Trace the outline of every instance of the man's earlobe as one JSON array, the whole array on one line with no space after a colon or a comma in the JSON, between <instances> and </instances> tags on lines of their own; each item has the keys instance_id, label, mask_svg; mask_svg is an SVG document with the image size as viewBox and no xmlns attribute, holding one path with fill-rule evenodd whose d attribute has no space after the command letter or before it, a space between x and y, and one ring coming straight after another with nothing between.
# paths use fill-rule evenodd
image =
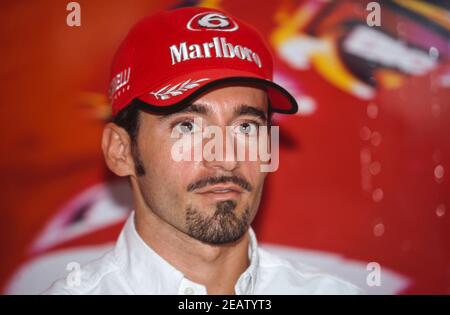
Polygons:
<instances>
[{"instance_id":1,"label":"man's earlobe","mask_svg":"<svg viewBox=\"0 0 450 315\"><path fill-rule=\"evenodd\" d=\"M102 148L106 164L111 171L119 176L128 176L134 174L134 166L131 151L131 141L127 132L122 128L113 123L108 123L103 130L102 141Z\"/></svg>"}]
</instances>

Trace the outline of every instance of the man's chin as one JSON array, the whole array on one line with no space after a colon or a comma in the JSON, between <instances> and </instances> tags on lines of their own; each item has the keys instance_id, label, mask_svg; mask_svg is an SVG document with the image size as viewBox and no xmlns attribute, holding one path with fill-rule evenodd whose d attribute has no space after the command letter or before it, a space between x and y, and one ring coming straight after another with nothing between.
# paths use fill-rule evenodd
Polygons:
<instances>
[{"instance_id":1,"label":"man's chin","mask_svg":"<svg viewBox=\"0 0 450 315\"><path fill-rule=\"evenodd\" d=\"M200 238L199 235L189 235L192 237L206 244L215 246L226 245L230 245L236 243L238 243L243 238L246 233L248 229L248 228L241 232L242 233L229 234L217 232L217 233L209 235L202 235Z\"/></svg>"},{"instance_id":2,"label":"man's chin","mask_svg":"<svg viewBox=\"0 0 450 315\"><path fill-rule=\"evenodd\" d=\"M241 213L236 213L236 203L229 201L231 202L219 203L216 207L212 215L204 215L191 207L187 211L187 221L188 235L202 242L214 245L218 245L227 244L239 241L247 231L250 223L249 218L249 209L247 208Z\"/></svg>"}]
</instances>

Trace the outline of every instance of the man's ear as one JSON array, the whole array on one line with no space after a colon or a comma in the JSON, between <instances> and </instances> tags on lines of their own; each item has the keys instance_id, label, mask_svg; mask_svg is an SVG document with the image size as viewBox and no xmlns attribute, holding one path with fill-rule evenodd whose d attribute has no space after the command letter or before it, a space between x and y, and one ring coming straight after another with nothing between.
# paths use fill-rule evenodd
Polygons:
<instances>
[{"instance_id":1,"label":"man's ear","mask_svg":"<svg viewBox=\"0 0 450 315\"><path fill-rule=\"evenodd\" d=\"M125 176L134 175L135 171L133 158L131 152L131 140L126 130L113 123L108 123L104 128L102 138L102 148L106 164L112 172L119 176Z\"/></svg>"}]
</instances>

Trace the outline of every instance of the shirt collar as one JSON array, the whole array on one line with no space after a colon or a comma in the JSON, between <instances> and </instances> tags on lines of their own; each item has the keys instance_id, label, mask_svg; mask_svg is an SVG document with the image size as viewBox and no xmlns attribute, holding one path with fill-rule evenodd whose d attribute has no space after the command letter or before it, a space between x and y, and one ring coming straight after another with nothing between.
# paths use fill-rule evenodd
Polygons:
<instances>
[{"instance_id":1,"label":"shirt collar","mask_svg":"<svg viewBox=\"0 0 450 315\"><path fill-rule=\"evenodd\" d=\"M151 293L168 294L177 294L185 292L182 287L188 283L197 288L197 292L206 293L205 287L200 284L197 284L185 278L183 274L161 257L149 246L145 243L136 231L134 220L134 211L132 211L129 216L120 235L113 252L117 263L123 272L130 286L136 294L147 294ZM249 229L249 247L248 251L250 263L249 267L240 276L235 286L235 290L236 294L252 294L254 291L259 263L258 246L256 236L251 226Z\"/></svg>"}]
</instances>

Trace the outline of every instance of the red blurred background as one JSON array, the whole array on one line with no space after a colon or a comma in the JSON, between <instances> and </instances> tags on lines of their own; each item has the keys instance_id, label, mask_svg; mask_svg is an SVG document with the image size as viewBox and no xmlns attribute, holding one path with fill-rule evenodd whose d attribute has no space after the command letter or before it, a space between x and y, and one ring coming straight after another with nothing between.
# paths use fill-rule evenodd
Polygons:
<instances>
[{"instance_id":1,"label":"red blurred background","mask_svg":"<svg viewBox=\"0 0 450 315\"><path fill-rule=\"evenodd\" d=\"M381 5L381 26L369 27L366 22L368 1L275 0L267 1L248 0L160 1L141 0L119 1L78 1L81 8L81 27L70 27L66 23L68 1L38 1L2 1L0 13L1 27L1 122L0 191L3 205L0 214L0 287L3 293L30 293L38 280L38 270L48 270L50 283L54 267L64 272L66 262L63 258L43 269L35 269L32 264L50 253L74 250L70 259L76 259L77 250L110 243L116 238L126 215L108 203L115 191L122 196L122 209L127 209L126 182L113 176L106 170L100 148L100 135L109 112L106 96L109 67L114 52L130 27L142 17L158 10L187 5L197 5L220 8L256 26L265 37L273 50L275 61L275 79L297 97L300 103L300 114L290 117L274 117L281 123L280 169L269 176L261 209L254 225L260 242L286 246L313 253L335 254L349 262L359 262L360 270L369 262L377 262L403 279L403 286L394 292L382 289L377 293L403 293L450 294L450 288L450 64L450 1L375 1Z\"/></svg>"}]
</instances>

